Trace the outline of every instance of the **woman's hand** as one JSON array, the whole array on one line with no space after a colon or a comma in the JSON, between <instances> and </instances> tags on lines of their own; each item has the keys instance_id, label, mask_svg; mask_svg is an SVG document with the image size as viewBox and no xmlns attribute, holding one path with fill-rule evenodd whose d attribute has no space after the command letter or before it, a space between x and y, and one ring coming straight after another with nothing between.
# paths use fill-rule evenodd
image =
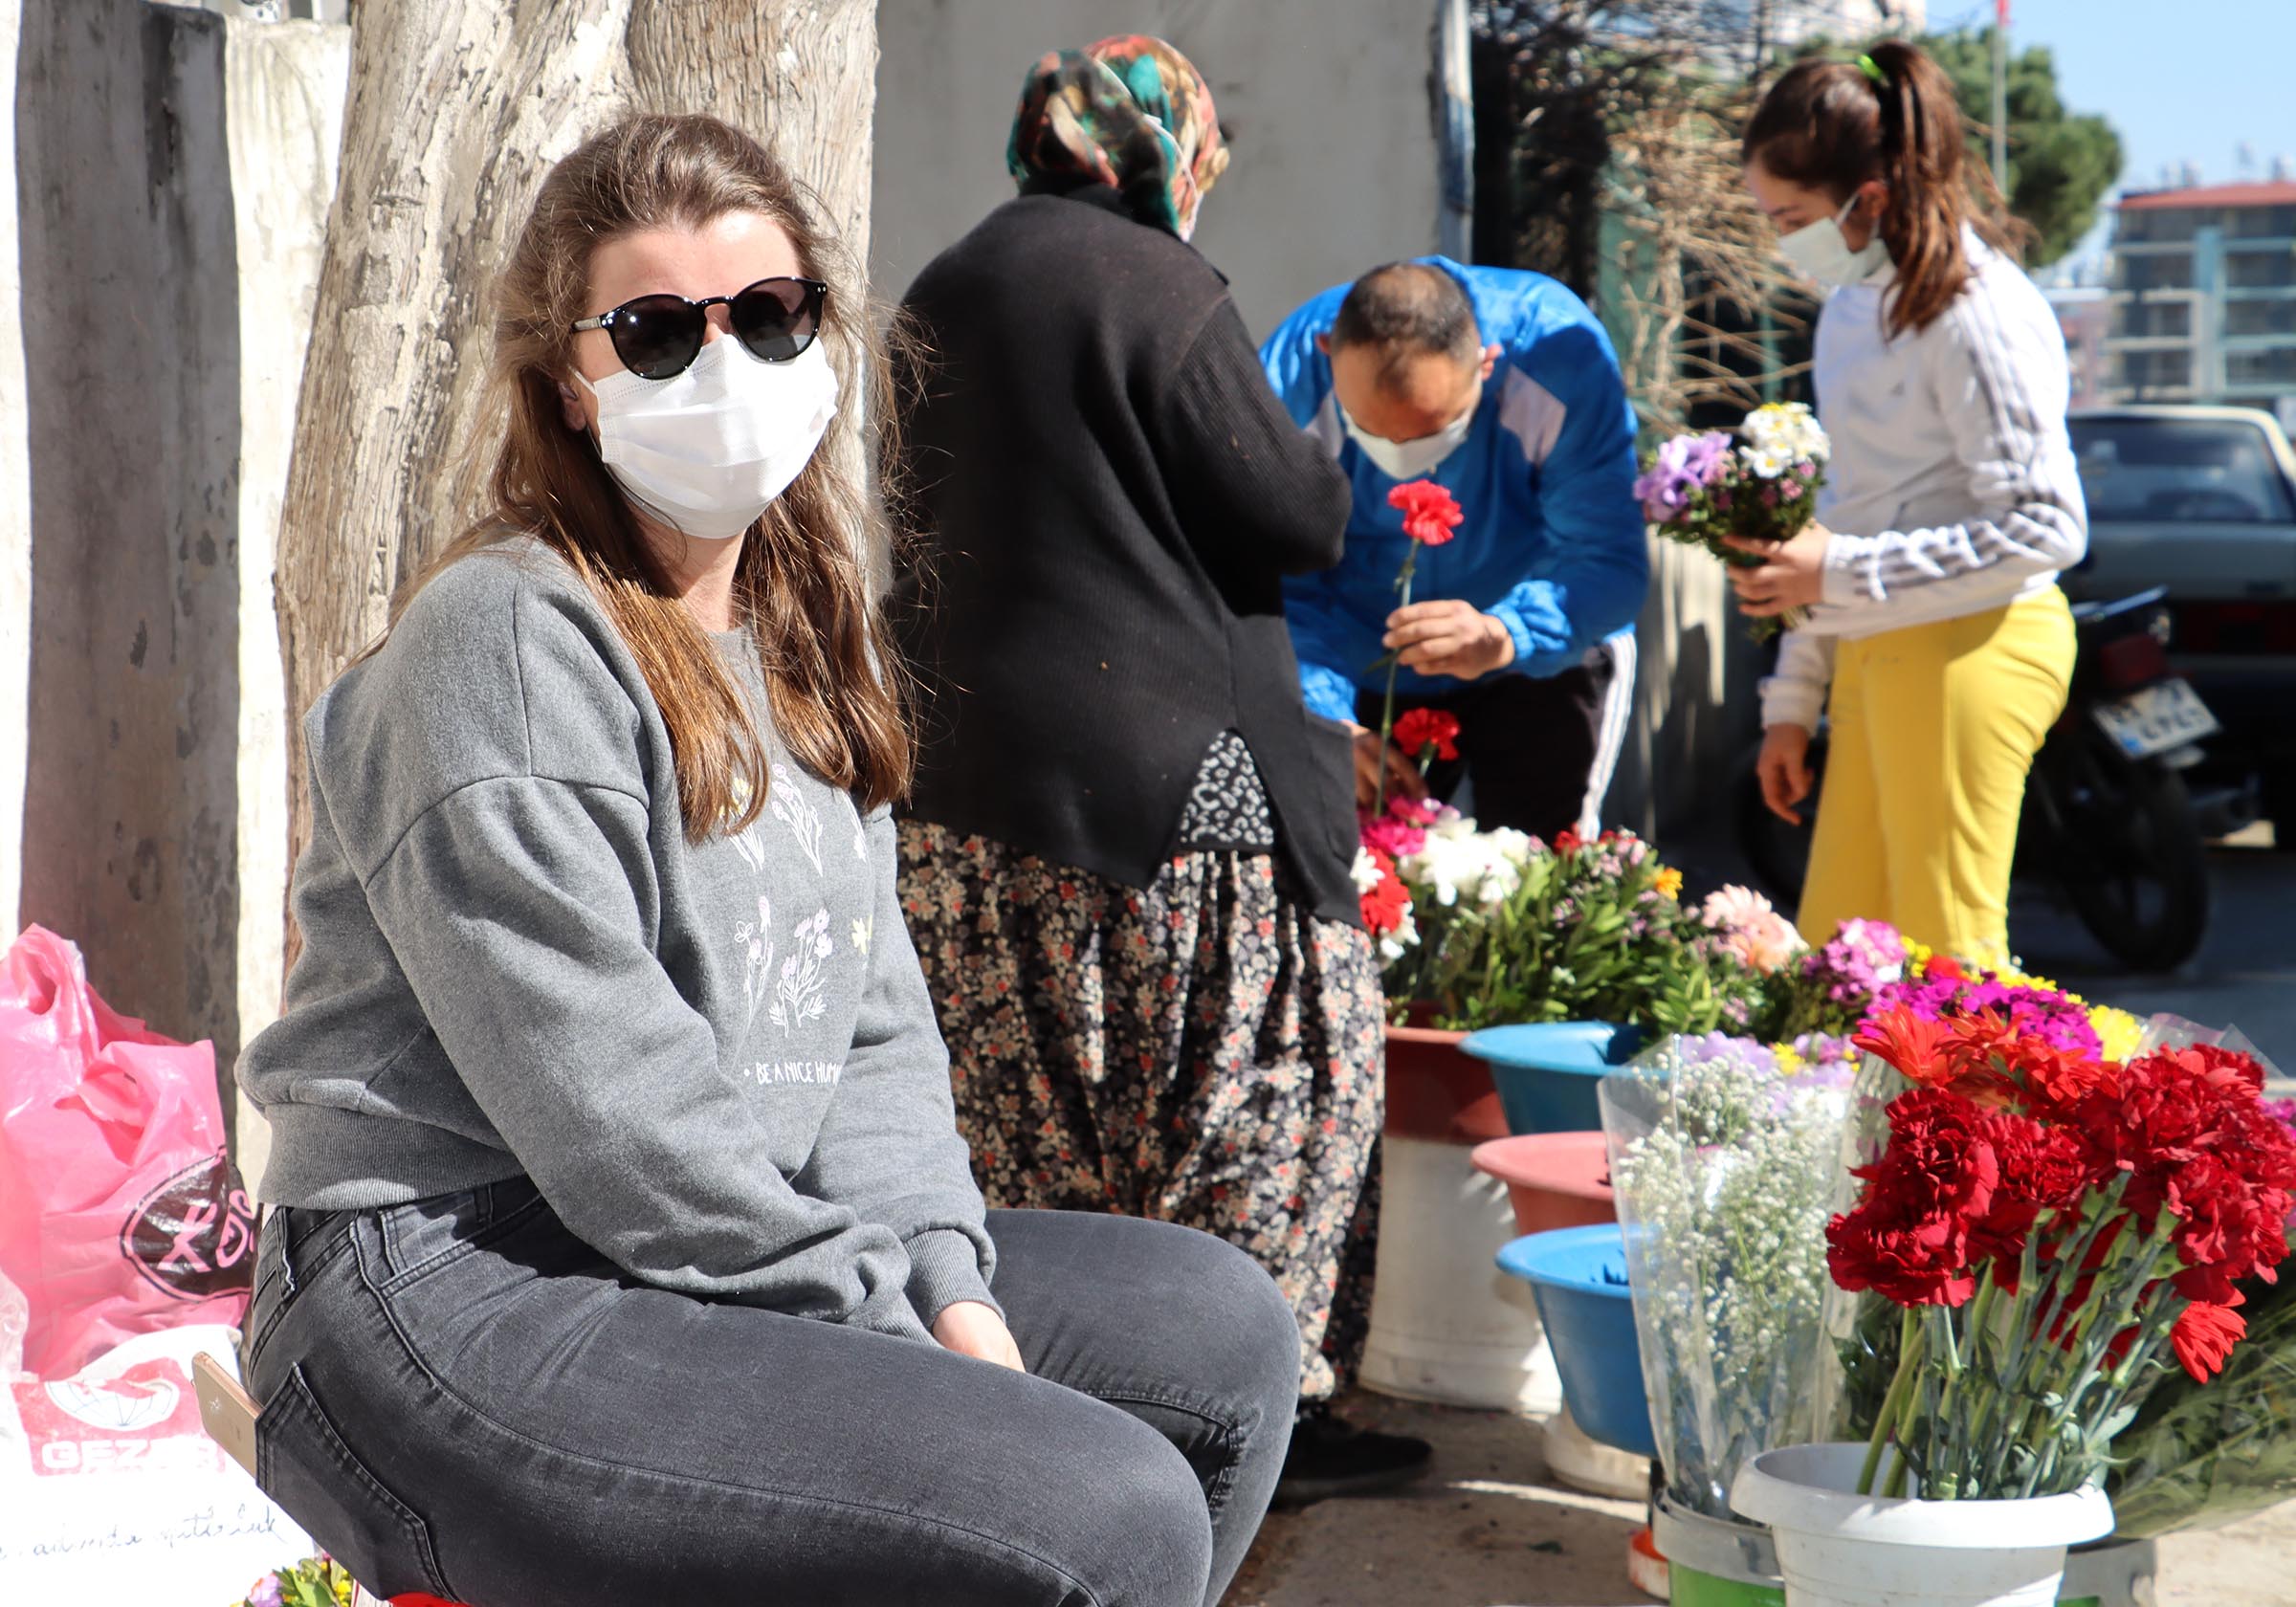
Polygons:
<instances>
[{"instance_id":1,"label":"woman's hand","mask_svg":"<svg viewBox=\"0 0 2296 1607\"><path fill-rule=\"evenodd\" d=\"M1807 761L1813 733L1799 725L1780 724L1767 727L1757 762L1757 774L1766 805L1778 817L1798 826L1804 823L1797 807L1810 793L1814 780Z\"/></svg>"},{"instance_id":2,"label":"woman's hand","mask_svg":"<svg viewBox=\"0 0 2296 1607\"><path fill-rule=\"evenodd\" d=\"M1759 565L1749 567L1731 566L1727 572L1737 594L1742 614L1756 617L1776 616L1818 604L1822 598L1825 557L1833 533L1814 521L1792 539L1779 544L1725 537L1723 545L1765 560Z\"/></svg>"},{"instance_id":3,"label":"woman's hand","mask_svg":"<svg viewBox=\"0 0 2296 1607\"><path fill-rule=\"evenodd\" d=\"M961 1301L945 1308L931 1327L935 1339L946 1350L1024 1373L1027 1371L1008 1328L993 1308L979 1302Z\"/></svg>"},{"instance_id":4,"label":"woman's hand","mask_svg":"<svg viewBox=\"0 0 2296 1607\"><path fill-rule=\"evenodd\" d=\"M1514 658L1514 641L1502 621L1457 599L1412 604L1392 612L1381 644L1396 654L1402 667L1426 675L1448 675L1469 681L1509 665Z\"/></svg>"},{"instance_id":5,"label":"woman's hand","mask_svg":"<svg viewBox=\"0 0 2296 1607\"><path fill-rule=\"evenodd\" d=\"M1381 764L1384 759L1387 795L1417 799L1426 796L1426 785L1417 767L1394 744L1382 741L1380 733L1351 722L1348 727L1354 741L1354 756L1358 806L1362 809L1372 809L1379 795Z\"/></svg>"}]
</instances>

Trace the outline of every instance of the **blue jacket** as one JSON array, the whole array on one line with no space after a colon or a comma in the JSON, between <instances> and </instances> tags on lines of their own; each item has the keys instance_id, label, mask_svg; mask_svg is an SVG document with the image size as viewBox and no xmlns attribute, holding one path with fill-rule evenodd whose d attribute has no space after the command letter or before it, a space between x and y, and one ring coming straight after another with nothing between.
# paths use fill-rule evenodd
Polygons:
<instances>
[{"instance_id":1,"label":"blue jacket","mask_svg":"<svg viewBox=\"0 0 2296 1607\"><path fill-rule=\"evenodd\" d=\"M1515 658L1505 673L1548 677L1577 665L1591 647L1632 626L1647 588L1645 521L1634 496L1636 426L1611 343L1590 310L1562 284L1536 274L1428 259L1462 282L1471 299L1484 343L1503 348L1467 439L1430 476L1450 490L1467 517L1451 541L1420 554L1413 600L1463 599L1502 621L1514 640ZM1261 360L1295 422L1323 440L1352 480L1353 503L1342 561L1333 569L1286 581L1286 607L1309 708L1330 718L1353 719L1358 689L1381 690L1384 621L1399 604L1395 586L1408 540L1386 496L1397 484L1345 435L1332 393L1331 366L1314 341L1330 331L1348 286L1331 288L1296 311L1263 345ZM1424 677L1405 668L1397 678L1398 692L1427 696L1459 687L1456 677Z\"/></svg>"}]
</instances>

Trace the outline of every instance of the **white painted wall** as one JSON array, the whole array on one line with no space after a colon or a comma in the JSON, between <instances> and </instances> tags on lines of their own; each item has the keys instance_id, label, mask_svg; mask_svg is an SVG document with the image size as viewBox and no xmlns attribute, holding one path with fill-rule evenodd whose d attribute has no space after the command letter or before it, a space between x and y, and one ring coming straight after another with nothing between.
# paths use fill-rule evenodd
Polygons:
<instances>
[{"instance_id":1,"label":"white painted wall","mask_svg":"<svg viewBox=\"0 0 2296 1607\"><path fill-rule=\"evenodd\" d=\"M21 304L14 116L11 107L21 27L21 0L0 0L0 83L10 87L9 115L0 119L0 936L11 940L18 930L28 754L27 704L31 649L31 541L30 472L25 407L26 384L20 326L13 314Z\"/></svg>"},{"instance_id":2,"label":"white painted wall","mask_svg":"<svg viewBox=\"0 0 2296 1607\"><path fill-rule=\"evenodd\" d=\"M226 106L241 298L240 589L236 979L240 1038L244 1044L276 1018L283 993L284 914L289 878L286 697L275 606L275 555L298 397L338 165L350 52L349 27L314 21L233 26L226 42ZM267 1126L242 1100L237 1109L239 1167L252 1189L269 1150Z\"/></svg>"},{"instance_id":3,"label":"white painted wall","mask_svg":"<svg viewBox=\"0 0 2296 1607\"><path fill-rule=\"evenodd\" d=\"M1148 33L1168 39L1203 72L1234 145L1231 165L1204 205L1196 243L1230 278L1238 306L1255 334L1264 334L1297 303L1380 262L1433 251L1438 237L1440 169L1430 88L1437 0L881 0L872 265L879 294L896 299L923 265L1015 191L1003 159L1026 70L1044 53L1118 33Z\"/></svg>"}]
</instances>

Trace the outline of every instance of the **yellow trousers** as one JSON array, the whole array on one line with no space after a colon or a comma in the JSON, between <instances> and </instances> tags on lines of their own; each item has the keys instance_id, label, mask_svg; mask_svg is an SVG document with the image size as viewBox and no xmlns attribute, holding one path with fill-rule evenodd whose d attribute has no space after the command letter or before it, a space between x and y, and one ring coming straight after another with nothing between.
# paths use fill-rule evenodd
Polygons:
<instances>
[{"instance_id":1,"label":"yellow trousers","mask_svg":"<svg viewBox=\"0 0 2296 1607\"><path fill-rule=\"evenodd\" d=\"M2006 905L2023 793L2034 756L2064 710L2075 655L2074 625L2064 594L2053 586L2000 608L1840 643L1828 706L1830 738L1806 888L1797 923L1809 942L1823 943L1845 917L1887 919L1912 940L1980 965L1998 966L2008 961Z\"/></svg>"}]
</instances>

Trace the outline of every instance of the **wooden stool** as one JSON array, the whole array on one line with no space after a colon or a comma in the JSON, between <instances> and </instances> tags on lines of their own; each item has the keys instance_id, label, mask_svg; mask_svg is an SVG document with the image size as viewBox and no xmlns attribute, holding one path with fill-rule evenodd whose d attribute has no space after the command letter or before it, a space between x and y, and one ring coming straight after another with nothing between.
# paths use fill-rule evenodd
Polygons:
<instances>
[{"instance_id":1,"label":"wooden stool","mask_svg":"<svg viewBox=\"0 0 2296 1607\"><path fill-rule=\"evenodd\" d=\"M253 1477L257 1473L255 1431L260 1409L231 1372L207 1353L195 1354L191 1366L195 1394L205 1432ZM391 1597L389 1607L461 1607L422 1592ZM356 1584L352 1607L384 1607L383 1601Z\"/></svg>"}]
</instances>

